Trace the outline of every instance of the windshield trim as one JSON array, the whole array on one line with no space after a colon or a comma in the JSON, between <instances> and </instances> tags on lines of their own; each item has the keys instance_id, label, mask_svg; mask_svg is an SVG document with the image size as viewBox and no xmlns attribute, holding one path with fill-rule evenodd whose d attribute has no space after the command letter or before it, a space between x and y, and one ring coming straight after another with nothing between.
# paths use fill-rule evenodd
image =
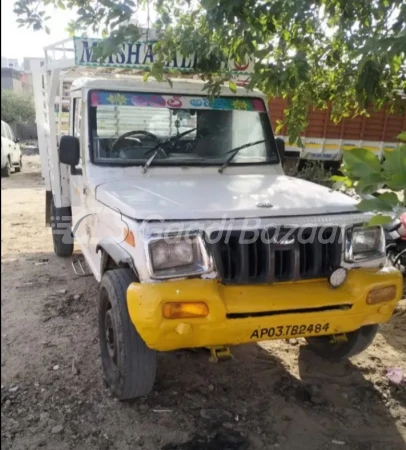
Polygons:
<instances>
[{"instance_id":1,"label":"windshield trim","mask_svg":"<svg viewBox=\"0 0 406 450\"><path fill-rule=\"evenodd\" d=\"M91 131L90 127L91 119L91 94L94 92L110 92L112 89L92 88L87 92L87 105L88 133L89 144L88 145L90 159L91 163L97 166L118 167L141 167L145 164L144 160L136 163L120 162L111 162L96 160L94 153L93 142L91 138ZM258 114L266 114L269 121L271 140L270 145L274 148L276 156L275 161L246 162L230 163L228 167L242 166L276 165L281 163L280 157L268 111L266 103L262 97L252 96L243 97L239 96L235 98L247 98L260 100L264 105L266 111L262 113L258 112ZM148 168L158 167L211 167L219 168L225 161L214 163L211 161L206 163L201 161L183 162L176 161L160 163L160 160L156 160ZM137 91L117 90L114 92L132 93ZM167 92L152 92L157 95L167 95ZM183 93L180 95L189 96L195 96L196 94ZM202 97L209 97L206 95L199 95ZM227 97L224 94L222 97Z\"/></svg>"}]
</instances>

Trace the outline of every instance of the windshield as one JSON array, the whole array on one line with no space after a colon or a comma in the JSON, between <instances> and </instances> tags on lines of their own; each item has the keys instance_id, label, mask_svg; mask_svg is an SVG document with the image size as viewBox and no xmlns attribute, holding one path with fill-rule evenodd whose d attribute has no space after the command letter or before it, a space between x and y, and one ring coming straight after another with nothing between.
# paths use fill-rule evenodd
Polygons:
<instances>
[{"instance_id":1,"label":"windshield","mask_svg":"<svg viewBox=\"0 0 406 450\"><path fill-rule=\"evenodd\" d=\"M229 157L232 150L241 146L247 145L237 153L230 164L278 163L279 159L269 119L262 99L235 97L221 97L210 100L205 97L98 91L90 91L90 141L92 145L92 160L96 163L127 165L144 165L159 146L160 150L153 160L152 165L222 165Z\"/></svg>"}]
</instances>

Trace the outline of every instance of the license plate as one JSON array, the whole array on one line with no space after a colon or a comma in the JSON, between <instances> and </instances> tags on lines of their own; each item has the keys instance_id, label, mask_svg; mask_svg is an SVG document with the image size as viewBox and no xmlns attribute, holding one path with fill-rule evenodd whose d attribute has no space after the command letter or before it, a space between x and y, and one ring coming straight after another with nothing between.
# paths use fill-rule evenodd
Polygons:
<instances>
[{"instance_id":1,"label":"license plate","mask_svg":"<svg viewBox=\"0 0 406 450\"><path fill-rule=\"evenodd\" d=\"M254 330L250 335L250 339L264 339L283 338L301 335L305 335L324 334L328 333L330 327L329 323L322 324L316 323L317 324L295 325L291 325L279 326L267 328L262 328Z\"/></svg>"}]
</instances>

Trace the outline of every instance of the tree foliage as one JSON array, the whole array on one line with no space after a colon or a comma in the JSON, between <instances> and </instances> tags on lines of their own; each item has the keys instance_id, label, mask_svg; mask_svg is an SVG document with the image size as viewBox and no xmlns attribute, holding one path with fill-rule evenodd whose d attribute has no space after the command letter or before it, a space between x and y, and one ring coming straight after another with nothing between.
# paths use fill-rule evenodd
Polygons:
<instances>
[{"instance_id":1,"label":"tree foliage","mask_svg":"<svg viewBox=\"0 0 406 450\"><path fill-rule=\"evenodd\" d=\"M399 214L406 206L406 143L398 146L395 150L385 152L384 161L381 163L378 156L366 149L359 148L344 152L344 161L342 169L344 176L333 176L332 180L348 188L354 188L356 192L362 199L357 207L362 211L370 211L379 213L371 219L371 224L383 224L391 221L393 213ZM400 140L406 141L406 131L398 136Z\"/></svg>"},{"instance_id":2,"label":"tree foliage","mask_svg":"<svg viewBox=\"0 0 406 450\"><path fill-rule=\"evenodd\" d=\"M31 123L35 122L35 110L33 98L31 95L27 95L27 93L20 93L6 89L1 91L1 119L9 124L24 123Z\"/></svg>"},{"instance_id":3,"label":"tree foliage","mask_svg":"<svg viewBox=\"0 0 406 450\"><path fill-rule=\"evenodd\" d=\"M309 107L326 108L330 103L334 121L351 115L365 113L367 105L372 103L377 107L387 104L394 105L399 98L398 91L406 91L406 4L404 0L215 0L137 0L116 1L112 0L16 0L15 9L21 26L28 25L37 30L46 27L46 5L53 5L62 9L77 9L78 18L68 26L72 34L79 34L85 31L102 34L106 39L100 52L114 53L123 41L135 42L141 37L141 29L129 22L142 7L155 8L158 18L152 25L160 34L155 49L158 53L151 73L161 79L166 61L170 61L178 48L185 57L197 52L199 59L199 70L211 93L217 93L219 84L230 80L231 74L225 69L219 70L219 59L229 58L242 62L247 55L252 55L255 61L255 71L251 78L249 88L258 88L271 97L285 97L290 101L284 118L292 141L297 139L301 130L306 126ZM232 81L229 88L235 89Z\"/></svg>"}]
</instances>

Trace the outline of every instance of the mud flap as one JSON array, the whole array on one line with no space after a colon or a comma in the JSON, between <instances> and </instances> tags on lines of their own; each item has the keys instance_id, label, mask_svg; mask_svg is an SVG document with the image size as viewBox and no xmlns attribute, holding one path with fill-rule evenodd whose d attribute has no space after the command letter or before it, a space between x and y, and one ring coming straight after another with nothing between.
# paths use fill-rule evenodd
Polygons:
<instances>
[{"instance_id":1,"label":"mud flap","mask_svg":"<svg viewBox=\"0 0 406 450\"><path fill-rule=\"evenodd\" d=\"M51 210L52 192L50 191L46 191L45 206L45 225L47 226L51 226Z\"/></svg>"}]
</instances>

